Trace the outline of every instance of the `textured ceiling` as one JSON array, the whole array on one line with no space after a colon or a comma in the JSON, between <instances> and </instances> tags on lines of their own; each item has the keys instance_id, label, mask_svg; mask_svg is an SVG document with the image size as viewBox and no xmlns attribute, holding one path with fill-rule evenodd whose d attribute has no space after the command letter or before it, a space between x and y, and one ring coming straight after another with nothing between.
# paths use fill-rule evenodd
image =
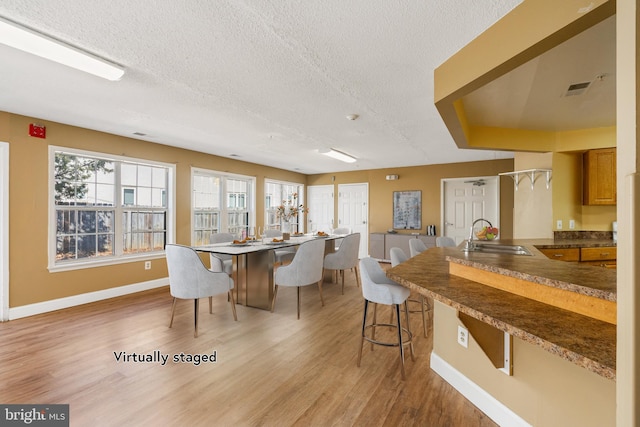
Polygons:
<instances>
[{"instance_id":1,"label":"textured ceiling","mask_svg":"<svg viewBox=\"0 0 640 427\"><path fill-rule=\"evenodd\" d=\"M457 148L433 105L433 69L517 5L521 0L360 0L284 1L280 0L172 1L3 0L0 4L1 16L125 66L126 72L122 80L112 83L0 45L0 110L21 114L135 138L134 131L147 134L140 139L310 174L316 173L508 158L512 153ZM318 154L318 150L332 147L358 157L357 163L347 164ZM348 121L346 115L359 114L359 120Z\"/></svg>"},{"instance_id":2,"label":"textured ceiling","mask_svg":"<svg viewBox=\"0 0 640 427\"><path fill-rule=\"evenodd\" d=\"M616 19L615 15L594 26L464 97L463 101L469 124L476 125L554 131L559 131L612 126L616 125ZM567 95L569 86L573 84L590 82L588 89L578 95Z\"/></svg>"}]
</instances>

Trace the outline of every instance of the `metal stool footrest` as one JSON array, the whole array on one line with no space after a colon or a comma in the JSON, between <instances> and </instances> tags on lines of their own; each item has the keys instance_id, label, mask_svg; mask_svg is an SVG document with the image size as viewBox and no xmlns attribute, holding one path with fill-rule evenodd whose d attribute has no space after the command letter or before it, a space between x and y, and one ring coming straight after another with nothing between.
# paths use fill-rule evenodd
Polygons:
<instances>
[{"instance_id":1,"label":"metal stool footrest","mask_svg":"<svg viewBox=\"0 0 640 427\"><path fill-rule=\"evenodd\" d=\"M364 340L374 344L391 347L398 347L399 345L398 341L390 342L379 341L373 338L368 337L365 333L363 336ZM403 338L402 345L410 345L412 342L413 336L412 332L402 326ZM393 329L395 331L397 331L397 324L378 323L376 324L370 324L365 326L365 330L380 327L385 327Z\"/></svg>"}]
</instances>

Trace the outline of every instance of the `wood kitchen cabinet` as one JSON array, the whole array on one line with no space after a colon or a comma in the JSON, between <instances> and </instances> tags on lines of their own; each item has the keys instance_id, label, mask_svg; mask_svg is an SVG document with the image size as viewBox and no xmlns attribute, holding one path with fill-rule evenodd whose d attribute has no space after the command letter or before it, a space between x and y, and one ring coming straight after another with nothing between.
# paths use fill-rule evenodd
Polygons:
<instances>
[{"instance_id":1,"label":"wood kitchen cabinet","mask_svg":"<svg viewBox=\"0 0 640 427\"><path fill-rule=\"evenodd\" d=\"M592 247L588 248L580 248L580 260L591 265L612 268L616 268L617 251L617 247Z\"/></svg>"},{"instance_id":2,"label":"wood kitchen cabinet","mask_svg":"<svg viewBox=\"0 0 640 427\"><path fill-rule=\"evenodd\" d=\"M544 249L539 249L544 255L551 259L559 260L564 261L580 261L580 248L546 248Z\"/></svg>"},{"instance_id":3,"label":"wood kitchen cabinet","mask_svg":"<svg viewBox=\"0 0 640 427\"><path fill-rule=\"evenodd\" d=\"M616 205L617 201L616 174L616 148L607 148L603 149L589 150L583 154L583 205Z\"/></svg>"},{"instance_id":4,"label":"wood kitchen cabinet","mask_svg":"<svg viewBox=\"0 0 640 427\"><path fill-rule=\"evenodd\" d=\"M540 251L546 256L551 259L565 261L573 261L596 266L611 268L616 268L617 251L617 247L613 246L607 246L605 247L592 247L570 248L539 248Z\"/></svg>"}]
</instances>

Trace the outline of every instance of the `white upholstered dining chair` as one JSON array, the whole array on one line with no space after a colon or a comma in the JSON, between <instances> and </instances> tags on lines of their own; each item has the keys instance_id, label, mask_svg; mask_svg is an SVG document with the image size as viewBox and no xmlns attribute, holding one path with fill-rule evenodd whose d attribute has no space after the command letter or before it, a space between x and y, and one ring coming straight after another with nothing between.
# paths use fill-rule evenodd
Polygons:
<instances>
[{"instance_id":1,"label":"white upholstered dining chair","mask_svg":"<svg viewBox=\"0 0 640 427\"><path fill-rule=\"evenodd\" d=\"M295 255L296 251L296 247L284 247L286 248L274 249L273 251L275 259L275 263L278 265L284 264L286 262L292 261ZM282 238L282 233L280 230L272 229L267 229L264 233L267 238Z\"/></svg>"},{"instance_id":2,"label":"white upholstered dining chair","mask_svg":"<svg viewBox=\"0 0 640 427\"><path fill-rule=\"evenodd\" d=\"M454 239L450 237L446 236L440 236L436 238L436 247L453 247L457 246Z\"/></svg>"},{"instance_id":3,"label":"white upholstered dining chair","mask_svg":"<svg viewBox=\"0 0 640 427\"><path fill-rule=\"evenodd\" d=\"M210 253L210 263L212 271L222 271L230 275L232 273L233 265L232 255L224 254L218 254ZM213 244L222 243L233 242L234 238L233 234L227 233L215 233L210 236L210 243Z\"/></svg>"},{"instance_id":4,"label":"white upholstered dining chair","mask_svg":"<svg viewBox=\"0 0 640 427\"><path fill-rule=\"evenodd\" d=\"M351 229L347 227L340 227L332 230L331 234L336 235L346 235L351 233ZM343 240L343 238L339 238L334 240L335 250L339 250L338 249Z\"/></svg>"},{"instance_id":5,"label":"white upholstered dining chair","mask_svg":"<svg viewBox=\"0 0 640 427\"><path fill-rule=\"evenodd\" d=\"M323 266L323 259L325 243L323 239L318 239L302 243L298 249L291 263L285 266L279 267L275 273L275 286L271 309L272 313L274 311L277 294L280 286L297 288L297 318L300 319L300 287L310 285L317 283L318 285L322 306L324 306L324 302L322 294Z\"/></svg>"},{"instance_id":6,"label":"white upholstered dining chair","mask_svg":"<svg viewBox=\"0 0 640 427\"><path fill-rule=\"evenodd\" d=\"M227 294L230 299L234 320L238 321L233 294L234 283L227 273L221 272L214 272L207 269L195 250L187 246L172 244L167 244L165 249L170 285L170 292L173 297L173 302L169 327L172 327L177 299L194 299L194 337L198 336L198 321L199 299L205 297L209 297L209 310L212 314L212 295Z\"/></svg>"},{"instance_id":7,"label":"white upholstered dining chair","mask_svg":"<svg viewBox=\"0 0 640 427\"><path fill-rule=\"evenodd\" d=\"M359 286L358 267L358 260L360 241L360 233L354 233L346 236L336 252L328 253L324 258L324 270L334 270L338 272L342 283L342 294L344 294L344 272L348 269L354 271L356 280L356 285Z\"/></svg>"},{"instance_id":8,"label":"white upholstered dining chair","mask_svg":"<svg viewBox=\"0 0 640 427\"><path fill-rule=\"evenodd\" d=\"M413 257L426 250L427 250L427 248L423 241L417 238L413 238L409 240L409 242L410 256Z\"/></svg>"}]
</instances>

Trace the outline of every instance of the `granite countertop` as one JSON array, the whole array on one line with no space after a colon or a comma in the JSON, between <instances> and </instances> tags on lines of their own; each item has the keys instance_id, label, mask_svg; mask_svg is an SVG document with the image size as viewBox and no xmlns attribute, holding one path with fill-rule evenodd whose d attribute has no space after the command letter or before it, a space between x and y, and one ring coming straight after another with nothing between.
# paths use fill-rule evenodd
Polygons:
<instances>
[{"instance_id":1,"label":"granite countertop","mask_svg":"<svg viewBox=\"0 0 640 427\"><path fill-rule=\"evenodd\" d=\"M615 302L617 300L616 271L612 269L601 268L575 262L567 262L551 260L535 248L558 248L557 243L551 243L545 239L519 239L517 240L501 240L495 243L506 244L516 244L526 246L531 252L532 256L509 255L496 257L495 254L476 252L467 253L460 250L452 251L447 255L447 261L453 262L540 284L545 285ZM582 242L583 247L595 247ZM581 243L562 243L576 245ZM608 245L612 245L610 240Z\"/></svg>"},{"instance_id":2,"label":"granite countertop","mask_svg":"<svg viewBox=\"0 0 640 427\"><path fill-rule=\"evenodd\" d=\"M456 276L449 274L449 261L468 262L488 270L493 269L502 274L523 275L539 283L584 293L615 302L616 271L608 269L548 259L534 247L550 243L544 239L531 240L515 240L511 243L527 246L534 255L526 256L474 253L465 255L459 248L432 248L387 271L390 278L418 293L428 296L523 340L529 342L606 378L615 380L616 346L616 325L571 312ZM508 243L503 239L499 243Z\"/></svg>"}]
</instances>

